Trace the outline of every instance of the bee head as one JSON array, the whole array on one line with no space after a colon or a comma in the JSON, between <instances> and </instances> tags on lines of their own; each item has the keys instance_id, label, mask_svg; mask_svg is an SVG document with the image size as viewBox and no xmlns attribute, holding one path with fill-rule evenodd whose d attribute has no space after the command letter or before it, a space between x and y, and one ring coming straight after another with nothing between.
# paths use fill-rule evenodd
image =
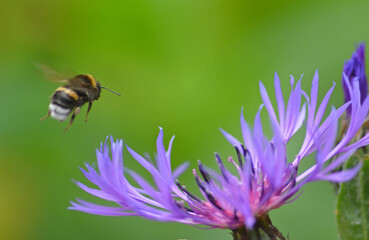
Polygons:
<instances>
[{"instance_id":1,"label":"bee head","mask_svg":"<svg viewBox=\"0 0 369 240\"><path fill-rule=\"evenodd\" d=\"M100 96L101 88L100 83L96 81L97 85L96 86L96 92L97 90L96 97L96 101Z\"/></svg>"},{"instance_id":2,"label":"bee head","mask_svg":"<svg viewBox=\"0 0 369 240\"><path fill-rule=\"evenodd\" d=\"M97 100L100 96L101 88L107 89L109 91L119 96L120 96L120 94L115 92L110 89L105 87L101 87L100 83L91 75L89 74L81 74L75 77L75 79L77 79L80 85L82 85L83 88L87 88L94 93L94 99Z\"/></svg>"},{"instance_id":3,"label":"bee head","mask_svg":"<svg viewBox=\"0 0 369 240\"><path fill-rule=\"evenodd\" d=\"M100 88L100 83L96 81L96 80L92 75L88 74L81 74L79 76L82 81L82 83L83 87L87 88L94 92L95 92L96 96L95 98L96 100L98 99L100 95L100 91L101 87Z\"/></svg>"}]
</instances>

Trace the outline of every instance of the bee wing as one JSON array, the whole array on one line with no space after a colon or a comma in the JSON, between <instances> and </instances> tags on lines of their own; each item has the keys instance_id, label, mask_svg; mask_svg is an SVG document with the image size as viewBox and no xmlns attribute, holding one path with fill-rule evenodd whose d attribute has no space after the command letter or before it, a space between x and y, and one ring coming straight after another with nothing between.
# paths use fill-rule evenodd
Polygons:
<instances>
[{"instance_id":1,"label":"bee wing","mask_svg":"<svg viewBox=\"0 0 369 240\"><path fill-rule=\"evenodd\" d=\"M35 63L33 63L37 68L41 70L46 78L51 81L56 82L65 82L65 83L69 81L69 79L64 75L58 72L43 64Z\"/></svg>"}]
</instances>

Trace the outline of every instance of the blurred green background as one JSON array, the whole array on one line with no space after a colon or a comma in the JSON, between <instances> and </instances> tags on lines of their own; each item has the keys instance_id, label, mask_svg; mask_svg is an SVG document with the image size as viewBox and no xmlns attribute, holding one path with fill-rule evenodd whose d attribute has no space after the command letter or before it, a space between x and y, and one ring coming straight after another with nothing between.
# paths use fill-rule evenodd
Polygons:
<instances>
[{"instance_id":1,"label":"blurred green background","mask_svg":"<svg viewBox=\"0 0 369 240\"><path fill-rule=\"evenodd\" d=\"M225 0L173 0L73 1L27 0L23 1L1 1L0 20L0 81L1 85L0 164L0 239L112 239L213 239L218 240L231 239L229 232L224 230L203 230L181 224L152 222L138 217L103 217L67 210L70 201L78 197L93 201L94 199L75 186L71 179L85 181L79 168L85 162L95 163L95 148L109 135L121 138L139 153L153 153L159 125L165 129L165 142L169 141L171 135L176 134L172 157L174 167L185 161L191 161L191 168L196 167L196 160L201 159L207 166L216 167L213 154L216 150L223 156L233 154L232 149L218 130L220 126L237 137L241 136L239 122L240 109L244 105L246 119L251 122L261 102L257 82L262 79L271 93L274 70L278 73L288 94L289 74L294 74L297 78L304 72L303 85L308 92L315 69L319 69L321 93L340 80L344 60L350 57L354 49L354 44L368 39L369 4L362 1L269 1ZM104 85L122 94L121 98L103 90L101 97L93 106L88 123L84 122L85 106L67 133L62 133L67 124L51 119L37 121L47 113L49 97L59 85L45 80L31 62L43 63L60 71L72 70L78 73L91 73ZM335 197L329 183L314 183L304 187L304 193L297 201L272 212L271 216L274 224L291 239L337 239L334 211ZM191 171L187 171L180 179L190 190L195 188ZM342 95L339 84L331 101L337 106L342 102ZM125 154L127 166L141 173L141 167ZM291 151L291 156L296 153L297 145Z\"/></svg>"}]
</instances>

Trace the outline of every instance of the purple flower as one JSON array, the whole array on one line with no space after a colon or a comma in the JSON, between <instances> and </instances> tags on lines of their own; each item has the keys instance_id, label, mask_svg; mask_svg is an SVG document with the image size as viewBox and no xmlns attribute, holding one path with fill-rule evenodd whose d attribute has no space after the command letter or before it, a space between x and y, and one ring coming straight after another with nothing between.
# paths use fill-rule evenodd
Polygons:
<instances>
[{"instance_id":1,"label":"purple flower","mask_svg":"<svg viewBox=\"0 0 369 240\"><path fill-rule=\"evenodd\" d=\"M367 78L366 79L365 68L365 45L361 43L357 48L350 59L344 63L342 81L342 86L343 84L345 102L346 102L350 101L350 97L349 90L345 81L345 79L344 74L348 77L350 85L352 85L354 81L358 81L360 86L361 100L362 103L366 97L368 93ZM351 107L348 108L349 115L351 111Z\"/></svg>"},{"instance_id":2,"label":"purple flower","mask_svg":"<svg viewBox=\"0 0 369 240\"><path fill-rule=\"evenodd\" d=\"M225 166L220 156L215 154L216 161L219 167L219 172L205 167L199 160L198 171L192 170L202 196L197 196L193 194L176 180L187 167L187 162L172 170L170 157L174 136L170 141L166 150L163 143L163 132L161 128L156 142L157 152L155 163L137 153L127 146L128 153L151 174L153 184L147 181L137 173L124 167L123 162L123 140L114 141L111 137L110 149L105 141L97 152L97 170L87 163L86 170L81 169L86 178L97 186L93 189L77 181L77 185L90 194L102 199L116 203L116 207L98 205L80 200L72 203L71 209L94 214L116 216L139 216L158 221L172 221L195 225L199 224L217 228L237 229L242 228L252 229L259 219L267 216L268 212L294 200L300 195L299 191L305 183L321 180L340 182L353 178L361 167L361 163L351 169L340 171L333 171L350 157L358 148L369 144L369 134L358 139L356 134L361 127L369 108L369 97L361 101L359 83L355 82L351 85L348 78L344 77L350 100L338 109L332 109L327 117L323 120L329 100L335 86L328 91L322 101L318 105L318 73L316 72L312 84L310 96L301 89L301 79L294 86L294 80L291 76L291 94L286 102L281 91L279 78L275 74L275 92L277 104L278 117L264 86L261 82L260 89L264 104L260 107L251 130L241 113L241 128L243 141L239 141L231 135L221 130L235 150L235 158L229 156L228 161L237 172L233 175ZM297 154L293 159L287 159L287 144L296 132L300 130L305 121L305 137ZM347 131L338 143L336 143L338 120L350 105L352 109L352 114ZM264 133L260 113L264 106L269 115L273 134L269 139ZM314 152L316 160L308 170L298 174L299 164L305 157Z\"/></svg>"}]
</instances>

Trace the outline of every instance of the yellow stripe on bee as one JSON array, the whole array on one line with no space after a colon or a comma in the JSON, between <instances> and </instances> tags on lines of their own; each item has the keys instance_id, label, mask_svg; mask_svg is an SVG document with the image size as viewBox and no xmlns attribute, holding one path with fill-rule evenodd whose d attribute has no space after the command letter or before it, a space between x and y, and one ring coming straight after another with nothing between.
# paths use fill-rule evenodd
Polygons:
<instances>
[{"instance_id":1,"label":"yellow stripe on bee","mask_svg":"<svg viewBox=\"0 0 369 240\"><path fill-rule=\"evenodd\" d=\"M76 102L79 98L78 94L74 91L65 87L60 87L55 90L57 91L63 91L68 95L74 99Z\"/></svg>"},{"instance_id":2,"label":"yellow stripe on bee","mask_svg":"<svg viewBox=\"0 0 369 240\"><path fill-rule=\"evenodd\" d=\"M94 88L96 88L96 84L97 86L95 78L91 75L89 74L85 74L89 79L91 83L91 86Z\"/></svg>"},{"instance_id":3,"label":"yellow stripe on bee","mask_svg":"<svg viewBox=\"0 0 369 240\"><path fill-rule=\"evenodd\" d=\"M56 91L63 91L67 88L63 87L60 87L55 90Z\"/></svg>"}]
</instances>

